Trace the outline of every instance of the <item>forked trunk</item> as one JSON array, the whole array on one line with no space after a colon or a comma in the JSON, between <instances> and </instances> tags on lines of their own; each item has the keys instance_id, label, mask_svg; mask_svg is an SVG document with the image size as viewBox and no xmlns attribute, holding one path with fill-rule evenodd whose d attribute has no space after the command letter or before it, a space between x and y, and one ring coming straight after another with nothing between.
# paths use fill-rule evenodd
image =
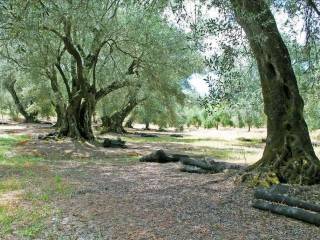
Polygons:
<instances>
[{"instance_id":1,"label":"forked trunk","mask_svg":"<svg viewBox=\"0 0 320 240\"><path fill-rule=\"evenodd\" d=\"M279 32L274 18L267 4L262 0L231 0L239 23L245 31L251 47L257 62L260 76L264 101L265 113L267 116L267 140L262 159L250 168L253 172L257 172L261 176L267 173L274 173L282 183L313 184L320 182L320 162L314 152L309 135L307 126L303 116L303 101L299 93L296 78L292 66L289 53L283 41Z\"/></svg>"}]
</instances>

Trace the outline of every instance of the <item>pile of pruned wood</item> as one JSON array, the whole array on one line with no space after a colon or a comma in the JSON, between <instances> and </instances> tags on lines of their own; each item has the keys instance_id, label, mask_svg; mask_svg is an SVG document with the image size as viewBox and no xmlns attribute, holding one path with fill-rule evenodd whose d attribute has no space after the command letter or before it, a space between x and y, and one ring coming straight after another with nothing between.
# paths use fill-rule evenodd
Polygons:
<instances>
[{"instance_id":1,"label":"pile of pruned wood","mask_svg":"<svg viewBox=\"0 0 320 240\"><path fill-rule=\"evenodd\" d=\"M320 205L318 205L301 200L295 197L289 196L289 187L286 185L277 185L269 189L257 189L254 194L255 199L252 205L255 208L262 210L269 211L273 213L296 219L319 226L320 226Z\"/></svg>"},{"instance_id":2,"label":"pile of pruned wood","mask_svg":"<svg viewBox=\"0 0 320 240\"><path fill-rule=\"evenodd\" d=\"M176 162L180 162L181 166L181 171L192 173L217 173L222 172L227 169L239 169L243 168L240 165L232 164L225 162L218 162L211 159L201 159L191 158L190 156L181 154L171 154L167 153L163 150L157 150L148 155L144 156L139 160L142 162L152 162L161 163Z\"/></svg>"}]
</instances>

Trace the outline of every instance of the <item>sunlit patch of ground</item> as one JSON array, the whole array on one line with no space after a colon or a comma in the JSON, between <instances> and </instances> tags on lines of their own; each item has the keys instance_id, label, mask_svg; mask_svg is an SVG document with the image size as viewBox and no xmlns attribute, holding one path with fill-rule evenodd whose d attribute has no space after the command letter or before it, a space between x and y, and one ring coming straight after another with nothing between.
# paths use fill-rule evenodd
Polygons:
<instances>
[{"instance_id":1,"label":"sunlit patch of ground","mask_svg":"<svg viewBox=\"0 0 320 240\"><path fill-rule=\"evenodd\" d=\"M183 137L171 137L172 132L143 131L159 135L155 138L141 137L133 133L142 129L129 130L132 133L119 136L127 141L127 149L107 149L100 146L66 139L55 141L39 141L36 136L50 131L47 126L37 125L11 125L8 130L4 125L0 130L0 239L117 239L121 240L136 239L249 239L317 239L320 233L319 228L289 219L253 209L250 205L252 198L252 190L236 184L234 173L208 174L190 174L179 171L179 164L175 163L164 164L142 163L138 161L139 157L158 149L164 149L169 152L188 154L193 156L247 164L253 163L261 157L266 133L265 129L253 129L251 133L244 129L198 130L182 132ZM111 137L116 138L120 135L109 134L98 137ZM313 141L317 141L318 133L313 133Z\"/></svg>"}]
</instances>

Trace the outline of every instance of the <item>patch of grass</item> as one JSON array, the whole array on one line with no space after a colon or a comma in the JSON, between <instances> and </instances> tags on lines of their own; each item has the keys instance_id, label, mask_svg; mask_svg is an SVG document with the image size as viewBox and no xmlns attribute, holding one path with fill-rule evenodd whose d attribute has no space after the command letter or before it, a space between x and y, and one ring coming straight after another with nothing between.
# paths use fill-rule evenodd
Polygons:
<instances>
[{"instance_id":1,"label":"patch of grass","mask_svg":"<svg viewBox=\"0 0 320 240\"><path fill-rule=\"evenodd\" d=\"M22 135L16 136L4 135L0 137L0 164L3 165L7 165L16 166L35 163L36 162L38 162L42 159L39 157L29 155L28 156L15 154L12 150L14 147L20 144L24 144L30 139L28 136Z\"/></svg>"},{"instance_id":2,"label":"patch of grass","mask_svg":"<svg viewBox=\"0 0 320 240\"><path fill-rule=\"evenodd\" d=\"M52 210L49 206L45 206L30 208L19 207L15 206L6 205L4 206L0 206L0 237L3 238L9 235L15 234L19 239L23 239L27 238L31 239L36 237L42 232L45 227L45 219L49 216Z\"/></svg>"},{"instance_id":3,"label":"patch of grass","mask_svg":"<svg viewBox=\"0 0 320 240\"><path fill-rule=\"evenodd\" d=\"M15 179L10 178L6 179L0 182L0 194L3 193L11 191L13 191L21 189L22 185L21 187L21 182L16 179Z\"/></svg>"},{"instance_id":4,"label":"patch of grass","mask_svg":"<svg viewBox=\"0 0 320 240\"><path fill-rule=\"evenodd\" d=\"M71 195L73 189L66 179L61 176L51 172L49 166L45 163L43 158L36 156L20 154L13 149L17 146L25 144L30 139L26 136L8 136L0 136L0 200L3 194L12 192L18 190L22 190L21 196L13 202L5 198L5 202L0 206L0 239L6 238L23 239L33 239L40 235L47 226L46 220L57 210L54 206L54 201L60 198L66 198Z\"/></svg>"},{"instance_id":5,"label":"patch of grass","mask_svg":"<svg viewBox=\"0 0 320 240\"><path fill-rule=\"evenodd\" d=\"M159 137L145 137L131 136L127 136L122 139L128 142L141 143L174 143L189 144L201 142L216 141L223 141L225 140L220 140L209 138L193 138L187 137L180 138L163 135L159 135Z\"/></svg>"},{"instance_id":6,"label":"patch of grass","mask_svg":"<svg viewBox=\"0 0 320 240\"><path fill-rule=\"evenodd\" d=\"M135 156L126 155L128 156L115 156L107 158L99 159L93 159L95 160L91 163L97 164L101 164L103 165L108 164L125 165L131 165L136 164L138 163L141 156L138 154L133 155Z\"/></svg>"},{"instance_id":7,"label":"patch of grass","mask_svg":"<svg viewBox=\"0 0 320 240\"><path fill-rule=\"evenodd\" d=\"M252 147L260 147L264 144L265 144L264 140L263 139L251 138L238 138L239 143L237 143L241 146Z\"/></svg>"}]
</instances>

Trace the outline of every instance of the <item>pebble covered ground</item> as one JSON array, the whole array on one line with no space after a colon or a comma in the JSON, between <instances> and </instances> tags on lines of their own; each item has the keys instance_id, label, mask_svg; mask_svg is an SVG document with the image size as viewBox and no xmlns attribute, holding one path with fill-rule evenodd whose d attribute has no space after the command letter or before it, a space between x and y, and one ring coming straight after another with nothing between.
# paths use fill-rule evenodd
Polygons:
<instances>
[{"instance_id":1,"label":"pebble covered ground","mask_svg":"<svg viewBox=\"0 0 320 240\"><path fill-rule=\"evenodd\" d=\"M111 149L96 148L87 143L82 144L68 140L58 141L40 141L35 139L19 147L18 151L37 155L44 157L46 166L52 171L68 181L74 187L71 196L59 199L53 203L58 211L48 219L47 228L38 239L56 239L71 240L75 239L90 240L100 239L121 240L198 240L231 239L258 240L263 239L272 240L315 240L320 239L320 228L312 225L252 208L253 189L241 185L236 181L234 173L206 174L192 174L179 171L179 163L158 164L154 163L140 163L136 161L140 155L151 152L156 146L171 150L176 150L178 145L172 144L151 144L141 143L129 144L128 149ZM302 198L309 199L319 203L319 185L311 188L298 188L294 193ZM181 149L190 147L186 145ZM30 130L31 134L35 132Z\"/></svg>"},{"instance_id":2,"label":"pebble covered ground","mask_svg":"<svg viewBox=\"0 0 320 240\"><path fill-rule=\"evenodd\" d=\"M173 163L165 164L148 163L129 166L120 166L114 165L104 166L100 164L92 164L71 169L64 168L64 174L78 183L79 188L68 201L62 201L58 203L62 211L58 218L52 218L51 227L46 233L61 239L130 239L134 240L139 239L193 240L200 239L280 239L302 239L306 240L320 239L320 228L291 219L254 209L251 207L252 195L252 189L237 185L232 174L224 174L204 175L183 173L178 170L179 166Z\"/></svg>"}]
</instances>

